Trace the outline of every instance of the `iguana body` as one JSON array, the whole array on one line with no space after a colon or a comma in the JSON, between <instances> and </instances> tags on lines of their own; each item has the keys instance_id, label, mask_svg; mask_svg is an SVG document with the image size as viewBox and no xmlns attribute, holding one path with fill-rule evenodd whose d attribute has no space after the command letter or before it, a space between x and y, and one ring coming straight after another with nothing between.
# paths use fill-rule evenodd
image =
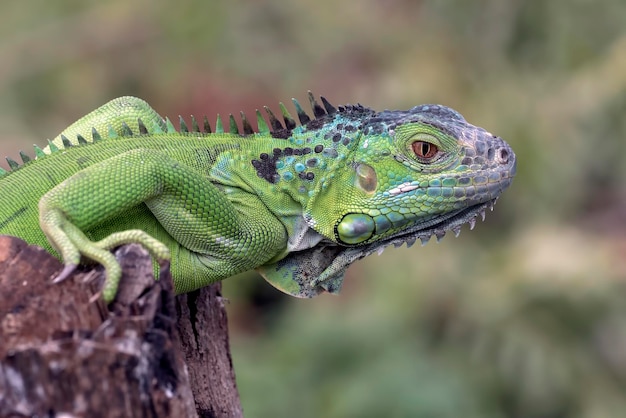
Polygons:
<instances>
[{"instance_id":1,"label":"iguana body","mask_svg":"<svg viewBox=\"0 0 626 418\"><path fill-rule=\"evenodd\" d=\"M12 171L0 174L0 234L15 235L57 254L67 265L60 277L68 275L84 256L105 265L107 276L103 297L113 299L121 272L109 249L127 242L140 242L157 258L171 258L176 292L190 291L247 270L256 269L281 291L308 298L322 291L338 292L348 264L388 245L442 236L448 229L458 233L463 222L473 224L477 215L493 204L515 175L515 155L503 140L467 123L457 112L439 105L422 105L406 111L375 112L359 105L334 108L322 97L323 108L309 95L315 117L311 119L294 100L300 122L298 126L281 103L284 125L268 110L269 126L257 111L258 130L254 132L244 115L241 132L231 114L226 134L219 116L213 134L206 119L201 130L194 118L189 129L182 119L179 131L140 99L126 96L109 102L70 126L43 151L36 147L36 159L30 160L22 153L23 167L10 160Z\"/></svg>"}]
</instances>

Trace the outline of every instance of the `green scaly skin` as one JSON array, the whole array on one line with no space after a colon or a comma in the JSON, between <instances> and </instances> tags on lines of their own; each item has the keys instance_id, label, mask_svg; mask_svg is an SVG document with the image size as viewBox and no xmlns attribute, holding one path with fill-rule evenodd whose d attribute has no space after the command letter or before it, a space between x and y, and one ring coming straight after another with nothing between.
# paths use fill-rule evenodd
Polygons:
<instances>
[{"instance_id":1,"label":"green scaly skin","mask_svg":"<svg viewBox=\"0 0 626 418\"><path fill-rule=\"evenodd\" d=\"M43 150L35 146L35 160L22 153L23 166L8 158L12 171L0 173L0 234L14 235L41 246L62 259L66 267L56 280L66 278L84 257L105 266L107 278L102 294L107 302L114 299L122 271L109 250L124 243L139 242L157 259L170 259L176 292L187 292L254 268L276 287L297 297L312 297L323 291L339 292L346 268L353 262L388 246L441 237L450 229L457 234L464 223L474 225L476 217L490 207L511 182L516 168L514 151L500 138L466 122L459 113L439 105L421 105L406 111L374 111L358 105L334 107L323 98L321 107L309 92L314 118L310 118L294 99L299 126L280 103L284 124L267 108L269 126L257 110L258 131L254 131L243 113L240 127L231 114L226 132L219 117L212 133L206 117L201 128L194 118L189 128L182 118L178 130L142 100L127 96L109 102L71 125Z\"/></svg>"}]
</instances>

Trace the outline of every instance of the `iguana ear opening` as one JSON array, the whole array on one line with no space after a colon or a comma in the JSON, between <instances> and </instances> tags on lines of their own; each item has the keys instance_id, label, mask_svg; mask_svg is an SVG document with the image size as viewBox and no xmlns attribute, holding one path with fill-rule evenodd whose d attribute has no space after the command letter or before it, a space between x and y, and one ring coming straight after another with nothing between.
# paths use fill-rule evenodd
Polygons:
<instances>
[{"instance_id":1,"label":"iguana ear opening","mask_svg":"<svg viewBox=\"0 0 626 418\"><path fill-rule=\"evenodd\" d=\"M256 269L271 285L285 293L300 298L311 298L325 291L334 294L339 293L343 282L345 269L335 273L327 278L320 280L320 278L341 251L341 247L330 246L317 248L292 253L275 263L260 266Z\"/></svg>"}]
</instances>

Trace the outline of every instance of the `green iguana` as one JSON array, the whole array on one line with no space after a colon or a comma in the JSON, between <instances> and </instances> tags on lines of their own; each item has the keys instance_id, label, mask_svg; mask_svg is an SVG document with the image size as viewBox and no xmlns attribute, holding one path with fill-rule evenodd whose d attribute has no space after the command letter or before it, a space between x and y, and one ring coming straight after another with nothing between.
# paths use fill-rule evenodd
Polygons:
<instances>
[{"instance_id":1,"label":"green iguana","mask_svg":"<svg viewBox=\"0 0 626 418\"><path fill-rule=\"evenodd\" d=\"M299 126L280 102L283 124L267 106L269 126L257 109L257 132L242 112L240 125L231 114L225 129L219 115L213 130L205 117L201 124L192 116L190 126L181 116L179 129L156 113L144 100L124 96L106 104L74 123L43 149L36 146L34 160L20 152L23 166L7 157L11 171L0 170L0 234L15 235L62 258L65 268L55 280L65 279L84 258L103 264L107 275L102 295L107 302L114 298L122 271L110 249L125 243L141 243L155 259L170 259L176 292L187 292L250 269L256 269L274 286L291 295L310 298L324 291L339 292L345 271L351 263L390 245L413 244L418 238L424 243L434 234L439 240L449 229L458 235L464 222L473 228L476 217L490 207L510 184L516 170L515 155L507 143L483 129L469 124L458 112L440 105L420 105L405 111L374 111L360 105L332 106L323 96L320 105L309 91L314 118L308 115L294 98Z\"/></svg>"}]
</instances>

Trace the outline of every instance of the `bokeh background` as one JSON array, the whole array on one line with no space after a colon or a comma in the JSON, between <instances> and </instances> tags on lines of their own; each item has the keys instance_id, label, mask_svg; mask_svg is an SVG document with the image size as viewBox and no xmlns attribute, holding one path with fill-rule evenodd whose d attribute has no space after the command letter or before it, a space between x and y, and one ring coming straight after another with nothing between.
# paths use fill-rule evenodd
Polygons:
<instances>
[{"instance_id":1,"label":"bokeh background","mask_svg":"<svg viewBox=\"0 0 626 418\"><path fill-rule=\"evenodd\" d=\"M278 293L252 273L225 281L235 368L247 417L626 417L626 2L619 0L344 1L264 0L151 2L133 1L24 0L3 3L0 18L0 146L3 154L18 159L18 150L43 144L80 116L118 95L136 95L145 99L163 116L237 113L295 98L305 103L308 88L336 104L361 103L379 110L435 102L456 108L470 121L506 138L518 155L518 176L493 211L473 232L412 248L389 249L381 256L372 256L350 267L342 294L301 301Z\"/></svg>"}]
</instances>

